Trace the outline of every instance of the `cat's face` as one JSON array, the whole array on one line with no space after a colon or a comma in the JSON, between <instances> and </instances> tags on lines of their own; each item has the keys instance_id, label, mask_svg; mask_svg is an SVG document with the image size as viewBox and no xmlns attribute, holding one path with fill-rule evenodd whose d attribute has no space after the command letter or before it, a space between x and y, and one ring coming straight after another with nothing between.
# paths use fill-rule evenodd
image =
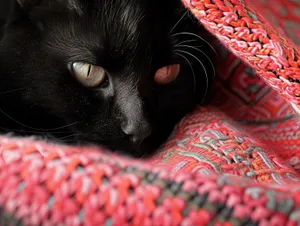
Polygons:
<instances>
[{"instance_id":1,"label":"cat's face","mask_svg":"<svg viewBox=\"0 0 300 226\"><path fill-rule=\"evenodd\" d=\"M18 113L10 116L24 125L21 129L39 127L40 131L47 131L57 135L60 130L51 128L62 127L62 140L84 143L95 143L105 145L110 148L141 155L151 151L163 142L183 115L192 109L197 100L201 101L207 92L207 76L203 67L212 67L201 51L206 51L206 44L198 36L190 34L197 32L199 28L182 7L179 0L63 0L20 0L14 6L14 11L0 47L0 77L2 84L21 91L14 92L12 99L21 101L26 104L13 103L14 108L22 107L24 117L18 118ZM39 115L43 118L32 117ZM2 85L1 89L7 89Z\"/></svg>"}]
</instances>

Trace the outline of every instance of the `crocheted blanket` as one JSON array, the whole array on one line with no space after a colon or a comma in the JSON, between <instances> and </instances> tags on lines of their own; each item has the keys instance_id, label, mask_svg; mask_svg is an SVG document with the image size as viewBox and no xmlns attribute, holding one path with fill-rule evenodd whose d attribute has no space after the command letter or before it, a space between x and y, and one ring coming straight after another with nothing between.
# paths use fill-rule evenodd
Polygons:
<instances>
[{"instance_id":1,"label":"crocheted blanket","mask_svg":"<svg viewBox=\"0 0 300 226\"><path fill-rule=\"evenodd\" d=\"M300 225L300 119L297 115L300 107L300 0L255 0L183 0L183 2L207 29L212 34L211 41L220 51L215 63L217 72L214 99L209 106L199 107L179 123L171 137L161 148L158 154L150 159L136 160L113 154L98 147L70 147L38 141L33 138L22 139L0 136L0 225L36 225L57 226L103 225L110 226L137 225L171 226L212 225L258 225L263 226Z\"/></svg>"}]
</instances>

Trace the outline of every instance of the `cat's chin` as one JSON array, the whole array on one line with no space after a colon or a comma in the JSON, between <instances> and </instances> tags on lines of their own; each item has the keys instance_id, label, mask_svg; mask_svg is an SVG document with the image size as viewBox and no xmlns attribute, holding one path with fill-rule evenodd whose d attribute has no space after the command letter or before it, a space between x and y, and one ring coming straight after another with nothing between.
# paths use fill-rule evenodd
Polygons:
<instances>
[{"instance_id":1,"label":"cat's chin","mask_svg":"<svg viewBox=\"0 0 300 226\"><path fill-rule=\"evenodd\" d=\"M130 144L124 145L123 144L121 149L114 146L107 145L106 147L111 150L117 153L132 157L137 158L146 158L150 157L154 154L155 154L158 149L160 145L154 142L148 142L147 140L138 145L138 146Z\"/></svg>"},{"instance_id":2,"label":"cat's chin","mask_svg":"<svg viewBox=\"0 0 300 226\"><path fill-rule=\"evenodd\" d=\"M148 158L154 155L159 149L162 144L168 139L170 132L171 131L167 130L169 132L163 131L166 133L155 133L145 139L141 144L137 145L135 145L129 142L123 143L118 146L123 148L121 150L120 148L113 146L107 146L112 150L113 150L118 153L124 154L135 158Z\"/></svg>"},{"instance_id":3,"label":"cat's chin","mask_svg":"<svg viewBox=\"0 0 300 226\"><path fill-rule=\"evenodd\" d=\"M117 149L112 150L116 153L127 156L135 158L139 158L140 159L144 158L148 158L152 156L156 152L158 148L156 147L152 147L146 146L142 147L142 146L138 148L126 149L127 150L121 149L123 150Z\"/></svg>"}]
</instances>

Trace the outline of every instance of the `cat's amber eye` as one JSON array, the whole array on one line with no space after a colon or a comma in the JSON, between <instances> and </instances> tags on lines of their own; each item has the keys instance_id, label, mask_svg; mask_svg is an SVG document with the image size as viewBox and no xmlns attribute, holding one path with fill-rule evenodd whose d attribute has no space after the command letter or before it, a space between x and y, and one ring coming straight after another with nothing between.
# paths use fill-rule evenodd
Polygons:
<instances>
[{"instance_id":1,"label":"cat's amber eye","mask_svg":"<svg viewBox=\"0 0 300 226\"><path fill-rule=\"evenodd\" d=\"M84 86L93 88L98 86L106 80L106 74L105 70L101 67L86 63L78 62L74 62L76 63L72 63L71 68L73 74L78 81L84 85Z\"/></svg>"},{"instance_id":2,"label":"cat's amber eye","mask_svg":"<svg viewBox=\"0 0 300 226\"><path fill-rule=\"evenodd\" d=\"M171 83L176 80L180 72L180 66L179 64L176 64L167 66L164 67L159 69L155 74L154 79L157 84L162 85L167 85Z\"/></svg>"}]
</instances>

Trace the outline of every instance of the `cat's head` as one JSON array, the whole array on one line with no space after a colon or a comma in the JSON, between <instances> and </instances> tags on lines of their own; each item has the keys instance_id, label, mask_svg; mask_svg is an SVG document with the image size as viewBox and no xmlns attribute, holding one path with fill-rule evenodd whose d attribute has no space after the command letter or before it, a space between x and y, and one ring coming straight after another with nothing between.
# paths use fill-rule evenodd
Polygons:
<instances>
[{"instance_id":1,"label":"cat's head","mask_svg":"<svg viewBox=\"0 0 300 226\"><path fill-rule=\"evenodd\" d=\"M21 89L15 94L26 104L22 106L25 116L17 121L27 125L21 129L36 127L51 132L51 127L60 126L67 132L62 140L84 143L95 143L105 145L110 148L141 155L154 149L165 140L177 122L199 102L205 97L212 74L210 69L212 66L208 58L208 45L198 36L200 27L178 0L20 0L16 0L4 37L1 42L0 52L1 64L1 81L7 81L15 89ZM42 118L30 117L40 110ZM59 134L55 128L53 134ZM11 117L18 117L18 113Z\"/></svg>"}]
</instances>

